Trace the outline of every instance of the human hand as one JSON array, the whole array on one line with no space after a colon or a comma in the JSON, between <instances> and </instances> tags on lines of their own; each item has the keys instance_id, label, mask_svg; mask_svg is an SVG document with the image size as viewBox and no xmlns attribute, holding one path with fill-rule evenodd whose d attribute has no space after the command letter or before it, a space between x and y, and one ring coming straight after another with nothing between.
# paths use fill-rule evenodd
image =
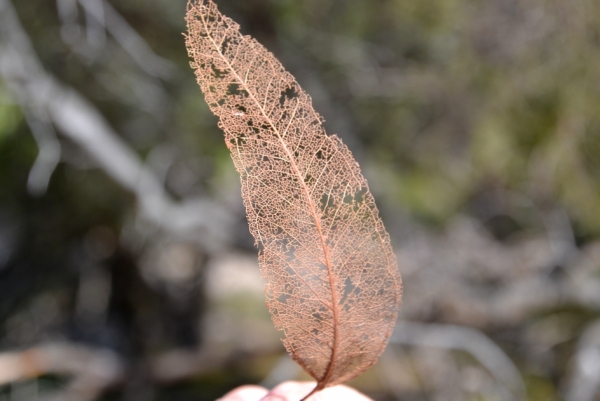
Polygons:
<instances>
[{"instance_id":1,"label":"human hand","mask_svg":"<svg viewBox=\"0 0 600 401\"><path fill-rule=\"evenodd\" d=\"M217 401L299 401L313 390L316 384L313 382L297 382L289 381L281 384L269 392L266 388L258 386L248 385L237 388L228 393ZM308 399L307 401L337 401L341 400L348 401L374 401L355 390L345 385L339 385L324 389Z\"/></svg>"}]
</instances>

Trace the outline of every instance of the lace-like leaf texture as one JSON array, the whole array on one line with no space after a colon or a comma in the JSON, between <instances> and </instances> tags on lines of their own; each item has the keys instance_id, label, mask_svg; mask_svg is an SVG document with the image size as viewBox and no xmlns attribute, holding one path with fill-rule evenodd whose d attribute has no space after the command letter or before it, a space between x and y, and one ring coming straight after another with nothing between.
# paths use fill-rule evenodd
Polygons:
<instances>
[{"instance_id":1,"label":"lace-like leaf texture","mask_svg":"<svg viewBox=\"0 0 600 401\"><path fill-rule=\"evenodd\" d=\"M259 261L262 274L268 281L265 289L268 307L276 328L284 332L284 345L293 358L318 382L316 390L350 380L374 364L383 350L394 327L401 300L402 286L395 256L366 181L348 148L335 136L325 135L320 115L314 111L311 99L274 56L252 37L240 35L238 24L220 13L212 0L189 0L186 20L188 25L187 47L198 82L213 113L217 115L236 168L241 176L243 198L251 231L259 248Z\"/></svg>"}]
</instances>

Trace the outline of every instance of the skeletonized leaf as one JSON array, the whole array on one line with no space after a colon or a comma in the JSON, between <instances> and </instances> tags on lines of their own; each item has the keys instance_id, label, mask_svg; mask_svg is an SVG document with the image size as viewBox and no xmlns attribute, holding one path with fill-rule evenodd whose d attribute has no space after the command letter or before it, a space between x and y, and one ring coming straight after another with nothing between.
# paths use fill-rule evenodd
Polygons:
<instances>
[{"instance_id":1,"label":"skeletonized leaf","mask_svg":"<svg viewBox=\"0 0 600 401\"><path fill-rule=\"evenodd\" d=\"M189 0L187 17L188 29L187 46L198 81L211 109L220 119L219 125L225 133L225 140L241 178L243 198L251 231L260 250L259 260L262 274L268 281L266 288L267 303L275 326L285 334L284 344L290 354L318 383L315 391L353 378L374 364L383 350L394 327L401 299L401 280L390 242L367 184L348 148L335 136L327 136L322 126L322 119L313 109L311 99L273 55L254 39L240 34L238 24L221 14L212 0Z\"/></svg>"}]
</instances>

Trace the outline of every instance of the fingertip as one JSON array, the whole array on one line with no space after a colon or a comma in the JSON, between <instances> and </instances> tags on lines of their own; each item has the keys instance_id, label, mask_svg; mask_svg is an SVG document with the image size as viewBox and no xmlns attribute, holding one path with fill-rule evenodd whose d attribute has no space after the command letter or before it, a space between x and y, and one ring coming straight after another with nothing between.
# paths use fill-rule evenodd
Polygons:
<instances>
[{"instance_id":1,"label":"fingertip","mask_svg":"<svg viewBox=\"0 0 600 401\"><path fill-rule=\"evenodd\" d=\"M216 401L257 401L261 400L264 396L268 394L268 390L262 387L254 385L245 385L235 389L231 391L221 398Z\"/></svg>"},{"instance_id":2,"label":"fingertip","mask_svg":"<svg viewBox=\"0 0 600 401\"><path fill-rule=\"evenodd\" d=\"M306 382L288 381L280 384L271 390L268 394L262 401L279 401L300 400L312 391L317 384L314 382Z\"/></svg>"},{"instance_id":3,"label":"fingertip","mask_svg":"<svg viewBox=\"0 0 600 401\"><path fill-rule=\"evenodd\" d=\"M316 382L301 382L289 381L281 384L274 388L262 401L296 401L302 399L312 392L316 385ZM359 392L352 388L345 385L337 385L337 386L326 388L310 397L307 401L311 401L319 399L335 401L339 400L350 401L373 401L372 399Z\"/></svg>"}]
</instances>

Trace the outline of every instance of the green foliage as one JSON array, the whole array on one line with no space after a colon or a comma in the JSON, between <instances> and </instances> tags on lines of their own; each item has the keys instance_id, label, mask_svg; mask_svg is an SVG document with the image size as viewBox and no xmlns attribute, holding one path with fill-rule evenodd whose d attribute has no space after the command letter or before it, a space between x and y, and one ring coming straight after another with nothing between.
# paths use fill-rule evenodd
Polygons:
<instances>
[{"instance_id":1,"label":"green foliage","mask_svg":"<svg viewBox=\"0 0 600 401\"><path fill-rule=\"evenodd\" d=\"M557 401L561 400L557 390L550 381L545 378L533 375L526 378L527 392L529 401Z\"/></svg>"},{"instance_id":2,"label":"green foliage","mask_svg":"<svg viewBox=\"0 0 600 401\"><path fill-rule=\"evenodd\" d=\"M0 147L6 139L15 133L18 126L22 120L20 109L15 105L11 103L11 100L5 90L0 85Z\"/></svg>"}]
</instances>

